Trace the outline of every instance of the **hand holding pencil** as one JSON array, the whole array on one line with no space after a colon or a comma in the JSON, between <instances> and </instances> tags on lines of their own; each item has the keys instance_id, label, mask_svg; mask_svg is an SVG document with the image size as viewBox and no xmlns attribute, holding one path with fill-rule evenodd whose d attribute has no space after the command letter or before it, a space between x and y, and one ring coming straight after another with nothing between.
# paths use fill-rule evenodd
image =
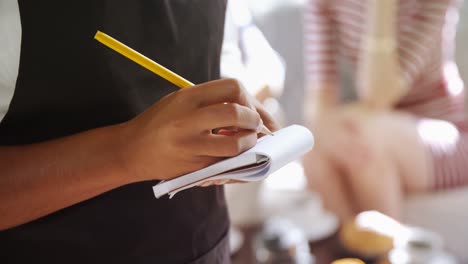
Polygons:
<instances>
[{"instance_id":1,"label":"hand holding pencil","mask_svg":"<svg viewBox=\"0 0 468 264\"><path fill-rule=\"evenodd\" d=\"M98 31L95 36L95 39L110 48L133 61L143 67L158 75L182 89L183 88L194 86L194 84L168 69L122 43L106 34L102 32ZM263 124L260 127L258 132L260 133L272 135L271 131ZM245 101L247 107L257 110L259 105L255 106L248 100ZM259 112L259 114L264 116L269 114L262 109ZM267 116L268 120L272 117Z\"/></svg>"},{"instance_id":2,"label":"hand holding pencil","mask_svg":"<svg viewBox=\"0 0 468 264\"><path fill-rule=\"evenodd\" d=\"M238 155L256 144L259 132L265 124L274 129L278 128L274 119L259 105L255 105L256 101L241 87L237 81L230 79L212 81L194 86L179 76L174 78L175 73L171 73L164 78L177 82L179 87L186 87L161 99L142 113L130 120L117 126L119 136L122 140L115 148L117 153L122 156L119 160L129 176L136 181L155 180L168 180L205 167L224 158ZM125 55L147 68L165 73L170 72L142 55L134 51ZM213 128L239 128L237 132L228 134L224 133L213 133ZM127 46L122 52L121 46L111 46L124 54Z\"/></svg>"}]
</instances>

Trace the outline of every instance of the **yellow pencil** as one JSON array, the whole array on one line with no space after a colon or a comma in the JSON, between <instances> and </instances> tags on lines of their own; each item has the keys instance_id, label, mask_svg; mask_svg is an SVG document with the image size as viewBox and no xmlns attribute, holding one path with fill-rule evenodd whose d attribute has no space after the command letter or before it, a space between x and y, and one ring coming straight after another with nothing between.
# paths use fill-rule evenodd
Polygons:
<instances>
[{"instance_id":1,"label":"yellow pencil","mask_svg":"<svg viewBox=\"0 0 468 264\"><path fill-rule=\"evenodd\" d=\"M94 38L106 46L117 52L145 68L160 76L168 81L172 83L180 88L184 88L194 86L194 84L168 69L129 47L126 45L106 34L98 30ZM272 134L270 130L263 125L261 132L267 134Z\"/></svg>"},{"instance_id":2,"label":"yellow pencil","mask_svg":"<svg viewBox=\"0 0 468 264\"><path fill-rule=\"evenodd\" d=\"M182 77L150 59L138 52L108 35L98 30L94 38L108 47L126 57L163 78L172 83L180 88L185 88L195 85Z\"/></svg>"}]
</instances>

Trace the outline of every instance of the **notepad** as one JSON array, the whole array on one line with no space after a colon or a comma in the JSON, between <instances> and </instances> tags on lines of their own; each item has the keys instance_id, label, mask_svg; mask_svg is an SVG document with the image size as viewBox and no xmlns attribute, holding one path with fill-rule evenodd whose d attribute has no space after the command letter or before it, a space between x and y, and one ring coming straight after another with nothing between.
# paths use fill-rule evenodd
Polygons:
<instances>
[{"instance_id":1,"label":"notepad","mask_svg":"<svg viewBox=\"0 0 468 264\"><path fill-rule=\"evenodd\" d=\"M273 135L267 135L259 139L254 147L234 157L223 160L200 170L187 174L171 180L161 182L152 188L157 199L167 194L172 198L176 193L199 185L207 181L230 179L245 182L250 182L263 180L271 173L279 169L285 165L301 157L313 148L314 140L312 133L305 127L298 125L291 125L275 132Z\"/></svg>"}]
</instances>

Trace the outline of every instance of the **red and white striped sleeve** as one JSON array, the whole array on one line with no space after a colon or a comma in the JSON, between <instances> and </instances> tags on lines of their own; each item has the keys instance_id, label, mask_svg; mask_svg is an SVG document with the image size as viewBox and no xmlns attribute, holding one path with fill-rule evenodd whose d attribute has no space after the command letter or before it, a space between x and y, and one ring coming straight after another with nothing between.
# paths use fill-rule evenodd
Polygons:
<instances>
[{"instance_id":1,"label":"red and white striped sleeve","mask_svg":"<svg viewBox=\"0 0 468 264\"><path fill-rule=\"evenodd\" d=\"M337 83L337 54L336 31L331 12L328 7L327 0L308 0L307 5L304 11L304 44L306 81L308 85L313 84L312 87L320 88L322 83Z\"/></svg>"},{"instance_id":2,"label":"red and white striped sleeve","mask_svg":"<svg viewBox=\"0 0 468 264\"><path fill-rule=\"evenodd\" d=\"M468 185L468 176L466 172L468 169L468 164L466 161L468 157L468 122L464 121L463 122L455 123L456 128L451 128L456 135L451 142L450 132L445 134L443 138L435 136L430 138L424 137L424 131L420 131L420 135L432 156L433 172L434 181L432 187L437 190L441 190ZM446 132L448 124L438 126L436 130L432 129L434 134L438 129L439 134Z\"/></svg>"},{"instance_id":3,"label":"red and white striped sleeve","mask_svg":"<svg viewBox=\"0 0 468 264\"><path fill-rule=\"evenodd\" d=\"M431 67L439 66L443 58L434 58L434 56L441 56L440 49L440 45L446 47L447 43L443 43L443 31L446 20L446 15L449 9L456 0L428 0L426 1L420 1L420 7L417 13L412 15L413 17L405 24L401 25L399 41L399 46L400 62L404 78L409 88L414 87L415 81L428 72L431 72ZM438 61L440 63L432 63Z\"/></svg>"}]
</instances>

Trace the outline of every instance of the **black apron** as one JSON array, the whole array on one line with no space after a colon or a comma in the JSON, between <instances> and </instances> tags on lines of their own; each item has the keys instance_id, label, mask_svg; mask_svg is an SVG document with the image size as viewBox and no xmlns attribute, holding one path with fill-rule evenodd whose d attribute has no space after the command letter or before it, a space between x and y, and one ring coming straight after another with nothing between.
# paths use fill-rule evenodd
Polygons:
<instances>
[{"instance_id":1,"label":"black apron","mask_svg":"<svg viewBox=\"0 0 468 264\"><path fill-rule=\"evenodd\" d=\"M19 74L14 95L8 113L0 124L0 145L26 144L43 141L129 120L169 93L177 89L173 85L104 46L92 38L97 30L102 30L195 83L200 83L219 78L220 55L226 0L113 0L49 1L19 0L23 33ZM180 193L170 200L166 197L156 200L151 188L157 181L148 181L124 186L26 224L0 232L0 263L229 263L227 237L229 224L223 187L193 188Z\"/></svg>"}]
</instances>

